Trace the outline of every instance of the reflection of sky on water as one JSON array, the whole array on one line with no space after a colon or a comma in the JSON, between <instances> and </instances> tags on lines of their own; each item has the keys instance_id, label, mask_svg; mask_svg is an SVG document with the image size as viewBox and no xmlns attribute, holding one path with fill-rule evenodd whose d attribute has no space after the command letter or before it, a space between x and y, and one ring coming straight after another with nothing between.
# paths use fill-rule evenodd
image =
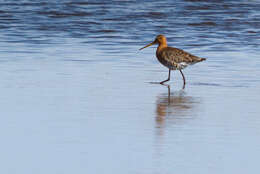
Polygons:
<instances>
[{"instance_id":1,"label":"reflection of sky on water","mask_svg":"<svg viewBox=\"0 0 260 174\"><path fill-rule=\"evenodd\" d=\"M25 0L21 1L6 0L0 2L0 53L1 129L0 161L2 165L0 169L0 173L49 173L107 173L170 173L198 173L229 174L256 173L259 169L258 159L260 155L259 144L259 113L260 61L259 52L260 10L259 1L196 1L192 0L162 1L155 0L147 1L92 1L84 2L68 0L54 1ZM155 47L139 52L138 48L153 40L157 34L166 34L170 46L180 48L199 56L207 58L205 62L195 65L184 70L187 83L185 91L179 91L182 81L179 72L174 72L170 83L171 91L160 85L152 85L144 82L164 80L167 75L167 69L159 64L155 57Z\"/></svg>"}]
</instances>

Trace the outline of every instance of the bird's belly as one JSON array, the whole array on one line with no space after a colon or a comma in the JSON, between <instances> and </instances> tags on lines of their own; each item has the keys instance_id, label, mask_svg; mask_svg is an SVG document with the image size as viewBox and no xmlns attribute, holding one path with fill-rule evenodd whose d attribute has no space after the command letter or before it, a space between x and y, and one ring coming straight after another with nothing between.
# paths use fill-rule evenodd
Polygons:
<instances>
[{"instance_id":1,"label":"bird's belly","mask_svg":"<svg viewBox=\"0 0 260 174\"><path fill-rule=\"evenodd\" d=\"M158 59L161 64L168 68L172 70L176 70L177 69L178 70L186 68L189 64L190 66L190 64L185 62L175 63L170 62L160 59Z\"/></svg>"}]
</instances>

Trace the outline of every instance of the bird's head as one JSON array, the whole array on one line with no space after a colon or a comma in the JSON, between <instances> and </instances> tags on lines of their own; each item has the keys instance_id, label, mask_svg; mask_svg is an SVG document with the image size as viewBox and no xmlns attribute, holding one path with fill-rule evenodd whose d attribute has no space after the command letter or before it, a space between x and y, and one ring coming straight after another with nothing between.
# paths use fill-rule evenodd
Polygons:
<instances>
[{"instance_id":1,"label":"bird's head","mask_svg":"<svg viewBox=\"0 0 260 174\"><path fill-rule=\"evenodd\" d=\"M165 44L167 45L167 41L165 36L163 35L157 35L157 36L153 42L139 49L140 50L141 50L155 44L160 44L158 45Z\"/></svg>"}]
</instances>

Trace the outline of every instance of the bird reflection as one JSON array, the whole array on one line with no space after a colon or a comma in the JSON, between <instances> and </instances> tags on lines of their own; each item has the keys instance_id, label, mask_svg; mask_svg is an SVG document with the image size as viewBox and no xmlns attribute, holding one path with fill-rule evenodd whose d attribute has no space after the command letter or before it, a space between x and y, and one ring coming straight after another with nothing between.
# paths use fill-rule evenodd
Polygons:
<instances>
[{"instance_id":1,"label":"bird reflection","mask_svg":"<svg viewBox=\"0 0 260 174\"><path fill-rule=\"evenodd\" d=\"M182 128L183 126L187 121L188 120L193 119L196 115L197 107L199 103L199 102L198 98L195 98L191 96L188 96L184 90L175 91L171 92L171 89L169 85L163 85L167 87L168 92L162 94L157 97L156 104L156 112L155 123L156 127L155 132L155 140L156 138L155 144L156 150L154 155L155 159L160 159L163 155L164 157L164 147L166 142L164 141L172 141L168 139L165 139L165 135L164 135L167 131L168 127L175 128L173 129L178 131L178 130ZM175 132L171 132L171 134L173 133ZM175 141L177 141L176 138Z\"/></svg>"},{"instance_id":2,"label":"bird reflection","mask_svg":"<svg viewBox=\"0 0 260 174\"><path fill-rule=\"evenodd\" d=\"M180 121L185 119L192 118L192 112L197 102L193 97L189 96L188 97L184 91L184 90L177 91L171 92L170 86L169 85L165 85L168 89L168 93L158 96L156 104L156 119L157 127L164 127L166 120L174 120L174 122Z\"/></svg>"}]
</instances>

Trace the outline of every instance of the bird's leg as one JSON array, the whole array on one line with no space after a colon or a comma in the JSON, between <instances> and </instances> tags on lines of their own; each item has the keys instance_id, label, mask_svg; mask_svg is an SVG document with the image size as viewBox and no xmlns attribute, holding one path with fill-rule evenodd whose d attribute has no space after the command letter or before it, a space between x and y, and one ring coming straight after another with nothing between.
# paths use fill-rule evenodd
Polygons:
<instances>
[{"instance_id":1,"label":"bird's leg","mask_svg":"<svg viewBox=\"0 0 260 174\"><path fill-rule=\"evenodd\" d=\"M162 84L170 80L171 69L169 69L169 71L168 78L165 80L159 83Z\"/></svg>"},{"instance_id":2,"label":"bird's leg","mask_svg":"<svg viewBox=\"0 0 260 174\"><path fill-rule=\"evenodd\" d=\"M180 72L183 78L183 88L184 90L185 86L186 83L184 75L181 69L179 69Z\"/></svg>"}]
</instances>

